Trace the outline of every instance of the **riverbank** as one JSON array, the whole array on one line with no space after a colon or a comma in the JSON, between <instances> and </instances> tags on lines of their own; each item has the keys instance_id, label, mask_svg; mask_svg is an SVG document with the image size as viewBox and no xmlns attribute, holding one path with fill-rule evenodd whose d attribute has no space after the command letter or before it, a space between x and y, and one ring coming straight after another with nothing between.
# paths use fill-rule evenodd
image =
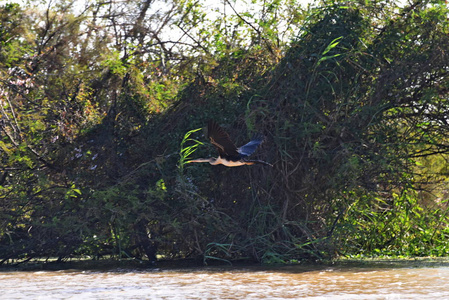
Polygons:
<instances>
[{"instance_id":1,"label":"riverbank","mask_svg":"<svg viewBox=\"0 0 449 300\"><path fill-rule=\"evenodd\" d=\"M88 265L64 263L65 267L76 267L75 269L27 271L0 271L0 280L2 284L2 298L11 300L20 299L168 299L324 299L449 299L449 287L447 283L449 276L448 259L419 258L421 259L387 259L347 260L324 264L267 265L237 266L226 265L201 267L182 267L179 263L171 269L165 267L139 268L126 262L114 266L101 261L102 270L97 262L94 269L84 270L77 269Z\"/></svg>"},{"instance_id":2,"label":"riverbank","mask_svg":"<svg viewBox=\"0 0 449 300\"><path fill-rule=\"evenodd\" d=\"M22 263L11 263L0 266L0 272L5 271L56 271L65 270L96 271L104 271L118 269L149 270L200 269L207 267L232 268L258 267L268 269L287 269L293 267L303 266L308 268L313 267L319 269L322 267L356 267L361 268L365 267L388 268L440 267L449 267L449 257L413 257L405 258L380 257L376 258L343 258L330 261L309 262L311 261L286 264L263 264L257 263L247 260L240 260L227 263L219 261L211 261L204 265L203 260L197 259L161 260L154 264L146 260L124 259L120 260L108 259L97 260L81 259L73 259L61 262L54 259L42 260L38 260Z\"/></svg>"}]
</instances>

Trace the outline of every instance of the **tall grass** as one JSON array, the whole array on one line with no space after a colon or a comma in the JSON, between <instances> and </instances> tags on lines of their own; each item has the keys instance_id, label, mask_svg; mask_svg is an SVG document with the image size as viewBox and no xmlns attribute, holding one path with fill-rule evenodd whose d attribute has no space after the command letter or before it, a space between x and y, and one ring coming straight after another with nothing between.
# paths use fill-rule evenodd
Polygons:
<instances>
[{"instance_id":1,"label":"tall grass","mask_svg":"<svg viewBox=\"0 0 449 300\"><path fill-rule=\"evenodd\" d=\"M202 142L192 138L190 138L191 135L196 132L202 129L203 128L198 128L189 131L185 134L182 141L181 140L180 149L180 153L179 151L180 158L178 162L178 167L181 173L183 172L185 164L188 163L188 160L192 154L196 151L199 146L204 144ZM194 144L188 146L185 144L190 142L194 142Z\"/></svg>"}]
</instances>

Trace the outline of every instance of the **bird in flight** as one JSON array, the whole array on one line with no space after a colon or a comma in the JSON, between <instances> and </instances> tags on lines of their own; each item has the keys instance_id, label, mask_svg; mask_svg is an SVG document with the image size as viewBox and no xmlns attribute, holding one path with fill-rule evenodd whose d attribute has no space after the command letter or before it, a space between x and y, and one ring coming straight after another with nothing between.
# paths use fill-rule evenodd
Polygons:
<instances>
[{"instance_id":1,"label":"bird in flight","mask_svg":"<svg viewBox=\"0 0 449 300\"><path fill-rule=\"evenodd\" d=\"M201 158L188 161L188 163L194 163L207 162L213 165L221 164L230 167L234 167L246 165L261 164L271 166L273 166L266 162L258 160L251 160L247 159L263 141L263 136L259 134L254 136L252 140L246 144L238 148L234 144L230 139L229 134L215 122L211 120L208 124L208 137L211 143L215 146L218 151L219 155L217 158Z\"/></svg>"}]
</instances>

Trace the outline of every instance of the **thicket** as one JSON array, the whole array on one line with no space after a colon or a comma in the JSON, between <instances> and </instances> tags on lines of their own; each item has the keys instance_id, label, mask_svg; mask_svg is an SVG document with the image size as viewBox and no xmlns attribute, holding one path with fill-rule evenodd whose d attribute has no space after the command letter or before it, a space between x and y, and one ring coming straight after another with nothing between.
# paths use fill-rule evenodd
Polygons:
<instances>
[{"instance_id":1,"label":"thicket","mask_svg":"<svg viewBox=\"0 0 449 300\"><path fill-rule=\"evenodd\" d=\"M304 10L294 1L257 1L245 10L231 1L222 1L223 9L211 16L199 2L173 0L160 6L158 1L88 2L84 8L63 0L36 7L8 3L0 5L0 264L23 262L38 258L130 258L151 260L193 258L205 261L245 259L267 263L354 256L445 256L449 250L447 183L449 84L449 15L445 1L417 1L399 8L394 1L322 1ZM255 157L271 162L275 167L252 166L235 168L184 163L188 157L217 155L206 139L204 127L213 118L227 130L237 145L246 143L253 133L260 132L267 136Z\"/></svg>"}]
</instances>

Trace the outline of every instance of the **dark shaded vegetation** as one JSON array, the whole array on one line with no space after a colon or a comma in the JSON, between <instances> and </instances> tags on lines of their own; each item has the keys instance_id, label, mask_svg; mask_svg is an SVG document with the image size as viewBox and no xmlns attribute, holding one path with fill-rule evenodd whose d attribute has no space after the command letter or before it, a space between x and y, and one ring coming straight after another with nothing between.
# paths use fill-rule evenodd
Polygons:
<instances>
[{"instance_id":1,"label":"dark shaded vegetation","mask_svg":"<svg viewBox=\"0 0 449 300\"><path fill-rule=\"evenodd\" d=\"M449 55L448 9L442 1L418 1L399 9L393 1L333 2L304 11L292 1L266 3L259 14L237 13L208 21L199 5L188 1L172 1L164 13L152 14L151 1L95 3L76 13L70 2L62 1L41 10L6 4L0 7L0 98L1 105L0 176L0 264L18 263L39 258L95 258L166 260L193 258L204 262L244 260L271 263L329 259L341 256L447 256L448 223L447 186ZM229 168L221 166L183 164L189 149L192 157L216 155L200 129L211 119L217 120L240 146L258 131L267 137L254 157L274 164L273 169L260 166ZM182 38L175 41L164 36L168 27L181 29ZM289 41L283 39L289 32L294 32Z\"/></svg>"}]
</instances>

